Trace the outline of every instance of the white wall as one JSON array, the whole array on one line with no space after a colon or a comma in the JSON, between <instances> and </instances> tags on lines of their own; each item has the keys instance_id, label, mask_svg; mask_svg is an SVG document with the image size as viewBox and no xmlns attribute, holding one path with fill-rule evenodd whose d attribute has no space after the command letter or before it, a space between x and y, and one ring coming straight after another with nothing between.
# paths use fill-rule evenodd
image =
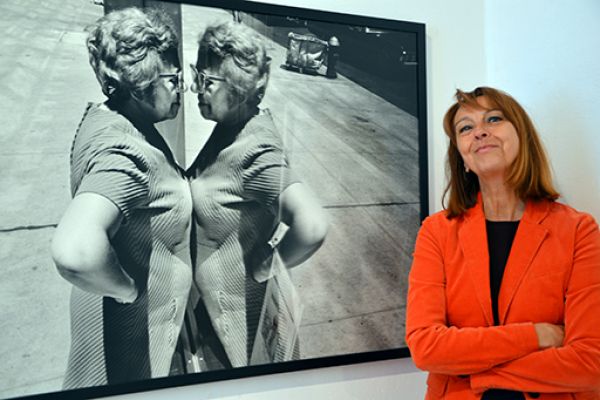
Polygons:
<instances>
[{"instance_id":1,"label":"white wall","mask_svg":"<svg viewBox=\"0 0 600 400\"><path fill-rule=\"evenodd\" d=\"M424 397L425 373L416 370L410 363L391 360L358 365L352 365L257 377L225 382L215 382L199 385L119 396L119 400L155 400L169 398L180 400L206 400L210 399L229 400L305 400L334 399L357 400L418 399Z\"/></svg>"},{"instance_id":2,"label":"white wall","mask_svg":"<svg viewBox=\"0 0 600 400\"><path fill-rule=\"evenodd\" d=\"M485 84L502 88L515 96L530 112L542 135L551 157L560 189L571 205L592 212L600 221L600 163L594 158L600 155L600 57L596 54L600 48L600 3L596 0L579 0L575 2L560 0L531 0L527 2L516 0L418 0L262 0L267 3L426 23L427 33L427 81L431 212L439 210L444 181L443 165L446 143L441 121L456 88L469 89ZM416 399L423 398L425 387L425 374L417 371L409 360L403 359L313 370L221 382L115 397L121 399L161 399L167 397L181 399L269 400L273 399Z\"/></svg>"},{"instance_id":3,"label":"white wall","mask_svg":"<svg viewBox=\"0 0 600 400\"><path fill-rule=\"evenodd\" d=\"M596 220L600 220L600 58L600 2L596 0L581 0L570 2L562 0L536 0L527 2L516 0L487 0L486 5L486 39L488 84L501 88L512 94L529 112L543 139L551 159L559 189L563 196L562 201L593 214Z\"/></svg>"}]
</instances>

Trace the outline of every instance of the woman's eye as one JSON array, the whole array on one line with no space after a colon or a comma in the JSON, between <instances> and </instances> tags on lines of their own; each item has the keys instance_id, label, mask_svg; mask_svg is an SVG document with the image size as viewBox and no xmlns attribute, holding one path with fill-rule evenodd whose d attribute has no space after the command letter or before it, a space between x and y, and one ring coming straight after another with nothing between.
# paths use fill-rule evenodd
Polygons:
<instances>
[{"instance_id":1,"label":"woman's eye","mask_svg":"<svg viewBox=\"0 0 600 400\"><path fill-rule=\"evenodd\" d=\"M214 83L212 79L208 78L206 78L205 81L205 88L211 87L210 86Z\"/></svg>"},{"instance_id":2,"label":"woman's eye","mask_svg":"<svg viewBox=\"0 0 600 400\"><path fill-rule=\"evenodd\" d=\"M498 116L492 116L488 117L488 122L494 123L492 122L498 122L502 120L502 117Z\"/></svg>"},{"instance_id":3,"label":"woman's eye","mask_svg":"<svg viewBox=\"0 0 600 400\"><path fill-rule=\"evenodd\" d=\"M461 127L460 127L458 131L459 134L460 132L460 134L468 132L471 128L471 126L469 125L465 125Z\"/></svg>"}]
</instances>

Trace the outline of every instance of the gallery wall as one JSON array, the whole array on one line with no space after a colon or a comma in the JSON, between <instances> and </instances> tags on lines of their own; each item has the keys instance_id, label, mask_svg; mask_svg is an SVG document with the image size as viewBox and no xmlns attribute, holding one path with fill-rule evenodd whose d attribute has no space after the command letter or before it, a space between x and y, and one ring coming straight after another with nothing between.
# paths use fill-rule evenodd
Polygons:
<instances>
[{"instance_id":1,"label":"gallery wall","mask_svg":"<svg viewBox=\"0 0 600 400\"><path fill-rule=\"evenodd\" d=\"M443 165L446 142L440 122L456 88L471 89L479 85L497 86L513 94L528 109L540 131L550 155L563 200L600 218L600 131L600 58L596 53L600 46L600 26L596 23L600 15L600 3L594 0L582 0L575 2L534 0L524 3L517 0L457 0L450 2L439 0L408 1L404 0L265 0L266 3L421 22L427 25L427 78L430 186L430 210L439 210L444 181ZM114 397L118 399L159 399L163 398L190 399L262 400L281 399L416 399L423 398L425 387L425 374L416 370L409 359L402 359L258 377Z\"/></svg>"},{"instance_id":2,"label":"gallery wall","mask_svg":"<svg viewBox=\"0 0 600 400\"><path fill-rule=\"evenodd\" d=\"M591 213L596 219L600 220L600 59L598 52L600 48L600 2L593 0L582 0L574 2L537 0L528 2L488 0L486 4L485 17L486 22L487 84L503 88L515 96L530 113L549 152L559 190L563 196L561 200L577 208Z\"/></svg>"}]
</instances>

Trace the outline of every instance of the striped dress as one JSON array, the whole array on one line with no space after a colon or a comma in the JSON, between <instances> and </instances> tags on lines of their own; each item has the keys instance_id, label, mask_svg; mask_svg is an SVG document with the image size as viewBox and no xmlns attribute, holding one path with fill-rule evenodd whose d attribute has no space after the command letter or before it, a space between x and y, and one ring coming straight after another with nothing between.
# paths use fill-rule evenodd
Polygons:
<instances>
[{"instance_id":1,"label":"striped dress","mask_svg":"<svg viewBox=\"0 0 600 400\"><path fill-rule=\"evenodd\" d=\"M132 304L124 305L116 303L113 299L86 292L74 286L71 297L71 345L64 385L64 389L117 383L168 375L172 357L179 333L192 280L189 240L192 207L189 187L181 170L177 167L165 142L156 131L145 136L124 117L102 105L89 104L75 136L71 152L71 191L73 197L81 193L90 192L104 196L118 206L124 217L123 223L112 240L112 245L124 269L134 278L140 289L139 298Z\"/></svg>"},{"instance_id":2,"label":"striped dress","mask_svg":"<svg viewBox=\"0 0 600 400\"><path fill-rule=\"evenodd\" d=\"M218 125L190 169L196 243L194 266L194 279L214 330L232 367L249 366L255 336L265 295L266 283L257 283L252 277L252 255L257 246L266 245L279 220L279 195L290 185L298 181L292 173L284 154L282 140L268 111L264 110L255 116L240 130L228 130Z\"/></svg>"}]
</instances>

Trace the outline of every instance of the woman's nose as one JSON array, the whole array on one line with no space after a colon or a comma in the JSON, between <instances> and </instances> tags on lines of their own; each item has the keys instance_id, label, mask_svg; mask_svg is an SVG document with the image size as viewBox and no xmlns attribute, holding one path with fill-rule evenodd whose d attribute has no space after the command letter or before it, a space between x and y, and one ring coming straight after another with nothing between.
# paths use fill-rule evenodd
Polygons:
<instances>
[{"instance_id":1,"label":"woman's nose","mask_svg":"<svg viewBox=\"0 0 600 400\"><path fill-rule=\"evenodd\" d=\"M474 134L475 138L480 139L485 138L490 135L489 134L486 129L486 128L481 126L477 126L474 130Z\"/></svg>"},{"instance_id":2,"label":"woman's nose","mask_svg":"<svg viewBox=\"0 0 600 400\"><path fill-rule=\"evenodd\" d=\"M191 86L191 91L194 93L202 95L205 93L206 93L206 89L203 85L199 85L197 82L193 82Z\"/></svg>"},{"instance_id":3,"label":"woman's nose","mask_svg":"<svg viewBox=\"0 0 600 400\"><path fill-rule=\"evenodd\" d=\"M177 88L178 92L180 93L184 93L188 90L188 86L185 82L181 82Z\"/></svg>"},{"instance_id":4,"label":"woman's nose","mask_svg":"<svg viewBox=\"0 0 600 400\"><path fill-rule=\"evenodd\" d=\"M196 81L192 82L190 86L190 90L194 93L198 93L199 92L198 90L198 86L196 82L194 82Z\"/></svg>"}]
</instances>

